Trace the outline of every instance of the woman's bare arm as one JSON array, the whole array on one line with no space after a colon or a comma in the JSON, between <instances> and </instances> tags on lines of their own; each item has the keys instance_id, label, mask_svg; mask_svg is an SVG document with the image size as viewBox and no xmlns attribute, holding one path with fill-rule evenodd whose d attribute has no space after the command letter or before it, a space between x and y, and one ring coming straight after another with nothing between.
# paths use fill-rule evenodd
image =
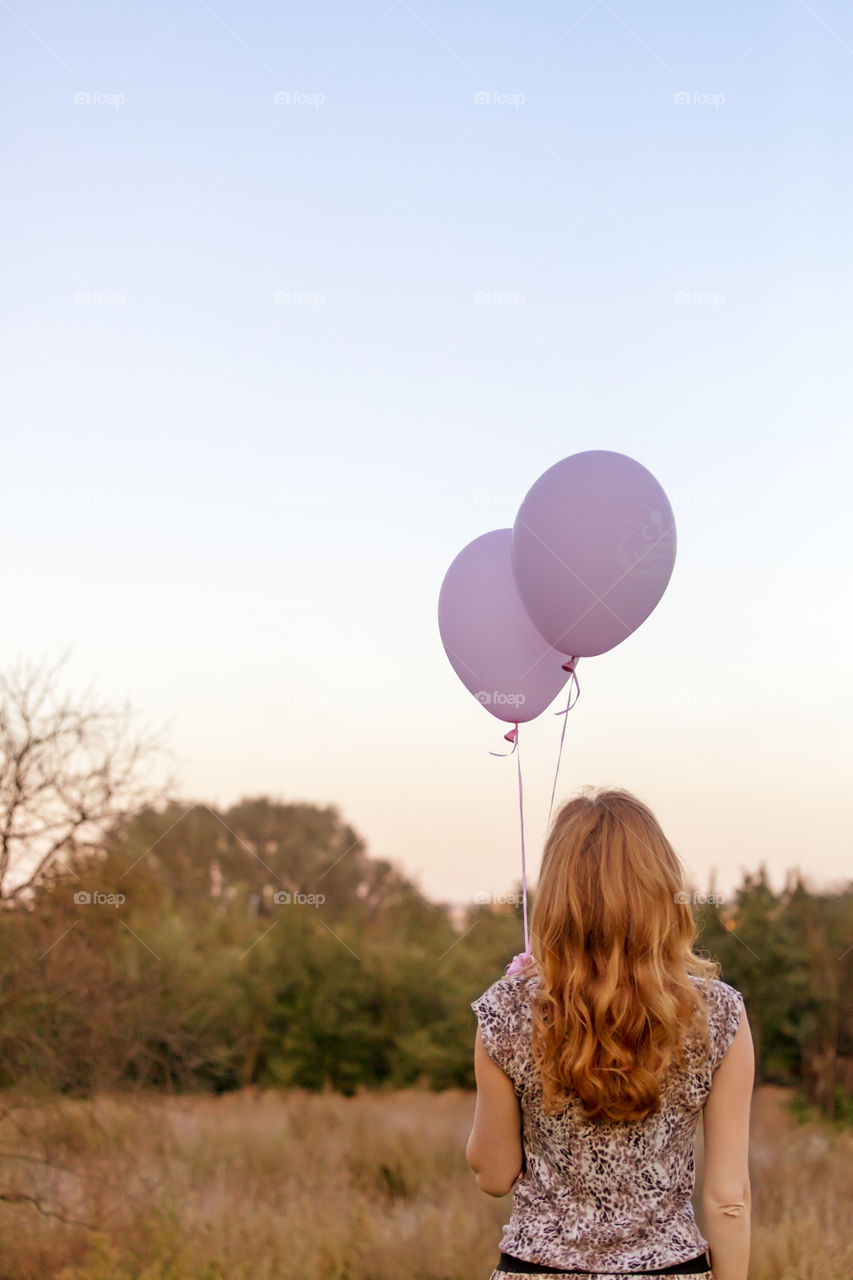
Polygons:
<instances>
[{"instance_id":1,"label":"woman's bare arm","mask_svg":"<svg viewBox=\"0 0 853 1280\"><path fill-rule=\"evenodd\" d=\"M486 1051L478 1027L475 1043L475 1071L477 1090L474 1122L466 1149L466 1158L470 1168L476 1173L476 1185L487 1194L498 1197L508 1194L520 1174L522 1166L522 1128L520 1107L512 1082Z\"/></svg>"},{"instance_id":2,"label":"woman's bare arm","mask_svg":"<svg viewBox=\"0 0 853 1280\"><path fill-rule=\"evenodd\" d=\"M747 1280L750 1248L750 1220L751 1202L748 1159L750 1110L755 1074L754 1048L745 1008L734 1037L722 1061L714 1072L711 1088L703 1112L704 1168L702 1199L704 1233L710 1247L714 1280Z\"/></svg>"}]
</instances>

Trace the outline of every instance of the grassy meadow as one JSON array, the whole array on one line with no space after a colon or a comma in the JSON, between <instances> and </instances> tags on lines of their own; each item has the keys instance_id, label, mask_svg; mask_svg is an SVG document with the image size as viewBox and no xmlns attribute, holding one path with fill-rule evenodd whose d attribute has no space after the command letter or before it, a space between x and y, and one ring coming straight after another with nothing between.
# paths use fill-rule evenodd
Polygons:
<instances>
[{"instance_id":1,"label":"grassy meadow","mask_svg":"<svg viewBox=\"0 0 853 1280\"><path fill-rule=\"evenodd\" d=\"M0 1280L485 1280L497 1259L497 1244L512 1201L491 1199L477 1191L463 1156L475 1099L464 1090L360 1091L356 1096L250 1089L218 1096L104 1095L92 1101L4 1095L0 1107ZM753 1246L750 1280L848 1280L853 1273L853 1243L847 1226L853 1195L853 1132L814 1118L795 1118L787 1106L789 1090L763 1085L755 1093L752 1136ZM701 1177L701 1139L697 1155L697 1195Z\"/></svg>"}]
</instances>

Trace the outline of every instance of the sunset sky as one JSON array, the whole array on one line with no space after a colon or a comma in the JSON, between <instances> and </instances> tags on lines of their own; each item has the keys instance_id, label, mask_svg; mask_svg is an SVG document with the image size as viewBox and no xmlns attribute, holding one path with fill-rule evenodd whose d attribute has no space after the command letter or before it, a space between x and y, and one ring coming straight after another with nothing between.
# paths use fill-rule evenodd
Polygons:
<instances>
[{"instance_id":1,"label":"sunset sky","mask_svg":"<svg viewBox=\"0 0 853 1280\"><path fill-rule=\"evenodd\" d=\"M584 449L614 449L638 459L664 486L677 520L678 556L666 595L649 619L616 650L579 662L580 700L570 714L557 801L589 783L627 786L653 807L699 890L727 892L764 861L776 888L794 865L822 886L851 877L851 475L853 9L836 3L546 3L536 6L407 1L287 6L253 0L114 6L21 1L3 10L5 366L2 665L55 659L70 645L65 686L132 703L177 755L183 797L225 807L248 794L337 805L374 855L394 859L433 898L459 903L512 889L521 874L516 766L498 722L460 684L441 646L437 597L448 564L479 533L511 526L524 493L553 462ZM530 873L535 881L559 740L562 699L521 733Z\"/></svg>"}]
</instances>

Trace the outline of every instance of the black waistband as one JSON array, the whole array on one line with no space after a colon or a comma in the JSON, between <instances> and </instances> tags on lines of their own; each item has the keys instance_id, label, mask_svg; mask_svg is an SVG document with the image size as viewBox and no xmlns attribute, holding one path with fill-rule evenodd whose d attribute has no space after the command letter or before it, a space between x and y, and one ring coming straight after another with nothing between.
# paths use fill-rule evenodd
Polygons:
<instances>
[{"instance_id":1,"label":"black waistband","mask_svg":"<svg viewBox=\"0 0 853 1280\"><path fill-rule=\"evenodd\" d=\"M513 1272L523 1274L536 1274L540 1273L558 1275L594 1276L598 1273L587 1270L579 1270L563 1269L535 1262L515 1258L511 1255L501 1252L497 1272ZM634 1275L669 1275L696 1274L711 1270L710 1255L706 1252L689 1259L661 1268L652 1268L630 1272L609 1272L605 1270L602 1274L623 1274L627 1277Z\"/></svg>"}]
</instances>

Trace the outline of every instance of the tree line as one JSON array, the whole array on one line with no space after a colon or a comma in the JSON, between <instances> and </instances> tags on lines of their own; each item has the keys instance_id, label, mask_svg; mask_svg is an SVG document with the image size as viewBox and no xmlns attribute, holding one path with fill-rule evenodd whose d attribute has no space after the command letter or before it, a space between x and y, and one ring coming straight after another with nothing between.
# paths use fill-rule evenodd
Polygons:
<instances>
[{"instance_id":1,"label":"tree line","mask_svg":"<svg viewBox=\"0 0 853 1280\"><path fill-rule=\"evenodd\" d=\"M47 685L29 678L6 684L0 711L0 1088L20 1085L78 1096L132 1087L223 1092L249 1085L328 1088L352 1095L358 1088L474 1087L472 999L498 978L522 943L521 912L515 905L472 903L462 918L447 904L430 901L390 862L374 858L338 809L252 796L225 810L140 793L134 770L111 769L117 739L105 733L105 713L83 724L67 702L59 719L43 706ZM724 905L715 898L692 905L699 929L698 948L720 960L723 978L743 992L756 1045L757 1080L796 1086L803 1101L842 1121L853 1120L853 886L815 892L793 871L780 892L771 889L764 865ZM72 748L87 745L85 769Z\"/></svg>"},{"instance_id":2,"label":"tree line","mask_svg":"<svg viewBox=\"0 0 853 1280\"><path fill-rule=\"evenodd\" d=\"M228 1090L251 1084L354 1091L360 1086L473 1087L472 1054L474 1019L468 1003L498 977L522 943L519 908L473 903L461 921L446 904L430 902L393 865L369 856L363 841L332 807L282 803L258 796L219 813L206 805L146 807L107 836L99 853L73 854L40 881L31 894L0 911L0 1086L26 1081L76 1095L135 1085L176 1090ZM729 905L696 905L700 948L721 961L723 977L744 993L755 1042L758 1080L794 1085L828 1116L850 1115L853 1020L848 939L853 938L853 890L812 893L797 874L777 894L762 870L746 877Z\"/></svg>"}]
</instances>

